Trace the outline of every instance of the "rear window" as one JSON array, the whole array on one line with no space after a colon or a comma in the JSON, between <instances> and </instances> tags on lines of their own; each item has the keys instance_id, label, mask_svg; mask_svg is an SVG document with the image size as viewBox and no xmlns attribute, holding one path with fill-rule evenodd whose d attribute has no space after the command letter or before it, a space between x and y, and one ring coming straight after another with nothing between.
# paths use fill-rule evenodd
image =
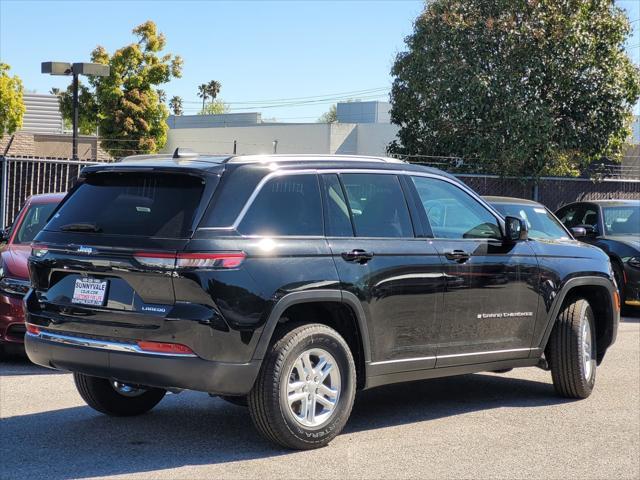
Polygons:
<instances>
[{"instance_id":1,"label":"rear window","mask_svg":"<svg viewBox=\"0 0 640 480\"><path fill-rule=\"evenodd\" d=\"M197 177L180 174L98 173L88 177L62 206L47 225L45 231L69 231L115 235L141 236L163 238L184 238L190 235L195 212L199 205L204 186L204 180Z\"/></svg>"}]
</instances>

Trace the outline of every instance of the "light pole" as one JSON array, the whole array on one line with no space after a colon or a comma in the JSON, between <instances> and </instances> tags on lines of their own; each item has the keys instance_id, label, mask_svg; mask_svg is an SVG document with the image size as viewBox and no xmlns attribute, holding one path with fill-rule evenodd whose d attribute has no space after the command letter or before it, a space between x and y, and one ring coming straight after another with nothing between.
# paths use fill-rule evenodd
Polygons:
<instances>
[{"instance_id":1,"label":"light pole","mask_svg":"<svg viewBox=\"0 0 640 480\"><path fill-rule=\"evenodd\" d=\"M78 112L79 108L78 87L78 75L95 76L109 76L111 68L107 65L92 63L41 62L41 73L53 75L57 75L72 76L73 104L72 127L72 158L78 161Z\"/></svg>"}]
</instances>

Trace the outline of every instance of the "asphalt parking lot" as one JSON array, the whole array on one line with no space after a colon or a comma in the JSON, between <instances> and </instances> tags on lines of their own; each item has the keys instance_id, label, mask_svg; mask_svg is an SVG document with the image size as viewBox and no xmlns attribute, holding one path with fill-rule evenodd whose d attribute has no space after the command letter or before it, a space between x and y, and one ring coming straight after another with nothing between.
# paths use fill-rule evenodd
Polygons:
<instances>
[{"instance_id":1,"label":"asphalt parking lot","mask_svg":"<svg viewBox=\"0 0 640 480\"><path fill-rule=\"evenodd\" d=\"M556 478L569 479L640 478L640 318L628 318L620 326L618 340L598 370L596 391L585 401L567 401L554 396L549 373L535 368L515 370L506 374L479 374L378 388L360 394L345 432L324 449L306 452L290 452L276 448L256 435L246 409L192 391L166 397L151 414L129 419L104 417L85 406L76 392L71 375L35 367L23 359L9 359L0 363L0 479L33 478L59 479L124 476L139 478L306 478L319 479L348 478Z\"/></svg>"}]
</instances>

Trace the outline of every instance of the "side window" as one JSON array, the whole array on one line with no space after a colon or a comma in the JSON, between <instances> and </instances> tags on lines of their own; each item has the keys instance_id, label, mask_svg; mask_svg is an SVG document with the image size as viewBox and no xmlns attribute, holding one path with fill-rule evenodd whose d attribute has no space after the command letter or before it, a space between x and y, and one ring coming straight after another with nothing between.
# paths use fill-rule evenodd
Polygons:
<instances>
[{"instance_id":1,"label":"side window","mask_svg":"<svg viewBox=\"0 0 640 480\"><path fill-rule=\"evenodd\" d=\"M238 231L244 235L283 236L319 236L323 235L321 202L317 176L313 174L285 175L271 179L261 189L240 224Z\"/></svg>"},{"instance_id":2,"label":"side window","mask_svg":"<svg viewBox=\"0 0 640 480\"><path fill-rule=\"evenodd\" d=\"M408 208L399 180L396 175L384 174L342 174L341 178L346 191L355 229L356 236L363 237L415 237Z\"/></svg>"},{"instance_id":3,"label":"side window","mask_svg":"<svg viewBox=\"0 0 640 480\"><path fill-rule=\"evenodd\" d=\"M461 189L448 182L432 178L415 176L411 177L416 188L432 230L434 237L438 238L467 239L472 238L501 239L502 235L496 218L480 203Z\"/></svg>"},{"instance_id":4,"label":"side window","mask_svg":"<svg viewBox=\"0 0 640 480\"><path fill-rule=\"evenodd\" d=\"M595 206L584 204L579 204L566 207L562 209L558 212L560 221L568 228L585 225L589 225L597 227L598 219L598 214Z\"/></svg>"},{"instance_id":5,"label":"side window","mask_svg":"<svg viewBox=\"0 0 640 480\"><path fill-rule=\"evenodd\" d=\"M327 236L346 237L353 237L353 230L348 206L340 183L336 174L322 174L325 203L325 227Z\"/></svg>"}]
</instances>

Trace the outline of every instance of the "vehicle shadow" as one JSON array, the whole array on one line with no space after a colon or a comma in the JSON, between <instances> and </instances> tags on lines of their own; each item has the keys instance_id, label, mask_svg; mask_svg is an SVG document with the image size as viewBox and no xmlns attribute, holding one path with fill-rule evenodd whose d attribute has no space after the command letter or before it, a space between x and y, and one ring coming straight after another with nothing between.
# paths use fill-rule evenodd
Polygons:
<instances>
[{"instance_id":1,"label":"vehicle shadow","mask_svg":"<svg viewBox=\"0 0 640 480\"><path fill-rule=\"evenodd\" d=\"M477 411L503 407L540 407L564 403L572 401L557 396L549 378L549 383L526 380L492 374L474 374L385 386L362 392L357 396L350 421L345 430L347 433L425 421Z\"/></svg>"},{"instance_id":2,"label":"vehicle shadow","mask_svg":"<svg viewBox=\"0 0 640 480\"><path fill-rule=\"evenodd\" d=\"M10 376L31 375L36 375L69 374L66 372L45 368L34 364L24 355L5 355L0 358L0 377Z\"/></svg>"},{"instance_id":3,"label":"vehicle shadow","mask_svg":"<svg viewBox=\"0 0 640 480\"><path fill-rule=\"evenodd\" d=\"M185 392L178 395L168 395L153 412L139 417L115 418L103 416L84 406L56 410L2 419L0 478L33 478L64 479L148 472L191 465L207 465L287 455L305 455L305 453L283 450L260 438L252 426L247 410L195 392ZM565 401L556 397L550 384L486 374L433 380L383 387L360 393L345 433L362 431L424 421L505 406L535 407L559 403Z\"/></svg>"}]
</instances>

